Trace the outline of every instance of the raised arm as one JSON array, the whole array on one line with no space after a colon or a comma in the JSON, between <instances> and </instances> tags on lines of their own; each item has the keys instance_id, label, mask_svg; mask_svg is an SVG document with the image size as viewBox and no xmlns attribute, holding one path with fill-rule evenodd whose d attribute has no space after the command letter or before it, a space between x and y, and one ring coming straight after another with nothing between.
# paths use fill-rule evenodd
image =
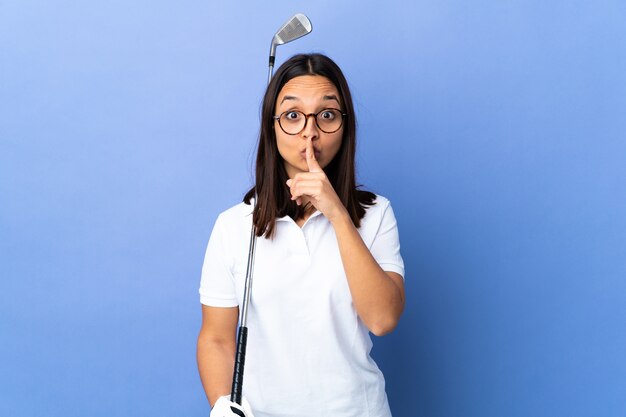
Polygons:
<instances>
[{"instance_id":1,"label":"raised arm","mask_svg":"<svg viewBox=\"0 0 626 417\"><path fill-rule=\"evenodd\" d=\"M334 228L336 234L342 261L355 307L359 316L371 332L378 336L391 332L396 326L404 307L404 279L397 273L384 271L376 261L365 244L347 212L322 169L316 160L311 139L307 140L306 158L309 172L301 172L287 182L292 195L292 199L302 203L310 202L329 219Z\"/></svg>"},{"instance_id":2,"label":"raised arm","mask_svg":"<svg viewBox=\"0 0 626 417\"><path fill-rule=\"evenodd\" d=\"M359 234L350 217L346 212L345 216L341 216L331 222L335 230L342 261L355 307L359 316L371 332L377 336L381 336L389 333L396 327L404 308L405 299L403 278L397 272L383 271L372 255Z\"/></svg>"}]
</instances>

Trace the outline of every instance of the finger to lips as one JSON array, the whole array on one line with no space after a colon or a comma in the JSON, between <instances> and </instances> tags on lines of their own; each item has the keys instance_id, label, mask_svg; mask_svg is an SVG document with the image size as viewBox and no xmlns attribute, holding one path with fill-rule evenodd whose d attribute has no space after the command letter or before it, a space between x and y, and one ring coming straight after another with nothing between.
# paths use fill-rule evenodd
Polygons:
<instances>
[{"instance_id":1,"label":"finger to lips","mask_svg":"<svg viewBox=\"0 0 626 417\"><path fill-rule=\"evenodd\" d=\"M306 160L309 172L318 172L322 171L320 166L315 157L314 149L312 139L308 138L306 144Z\"/></svg>"}]
</instances>

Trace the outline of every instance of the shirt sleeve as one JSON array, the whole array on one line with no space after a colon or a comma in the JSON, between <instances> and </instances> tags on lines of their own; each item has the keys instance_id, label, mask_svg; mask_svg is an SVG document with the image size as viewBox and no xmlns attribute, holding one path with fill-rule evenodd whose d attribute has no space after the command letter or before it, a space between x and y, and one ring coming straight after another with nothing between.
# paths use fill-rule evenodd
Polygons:
<instances>
[{"instance_id":1,"label":"shirt sleeve","mask_svg":"<svg viewBox=\"0 0 626 417\"><path fill-rule=\"evenodd\" d=\"M396 219L392 208L389 202L385 200L385 204L379 228L370 247L370 252L384 271L399 273L404 278L405 273L403 260L400 253L400 249L399 234Z\"/></svg>"},{"instance_id":2,"label":"shirt sleeve","mask_svg":"<svg viewBox=\"0 0 626 417\"><path fill-rule=\"evenodd\" d=\"M232 256L223 217L220 215L216 221L206 251L202 269L201 282L199 291L201 303L208 306L219 307L233 307L238 305L235 286L235 282L231 267L232 261Z\"/></svg>"}]
</instances>

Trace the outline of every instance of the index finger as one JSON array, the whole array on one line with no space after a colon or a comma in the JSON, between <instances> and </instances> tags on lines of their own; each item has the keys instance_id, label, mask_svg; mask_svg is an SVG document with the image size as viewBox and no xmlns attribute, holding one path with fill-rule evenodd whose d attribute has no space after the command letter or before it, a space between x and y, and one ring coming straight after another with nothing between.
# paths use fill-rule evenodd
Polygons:
<instances>
[{"instance_id":1,"label":"index finger","mask_svg":"<svg viewBox=\"0 0 626 417\"><path fill-rule=\"evenodd\" d=\"M321 166L320 166L315 157L314 149L311 138L308 138L306 144L306 160L309 172L321 172L322 170Z\"/></svg>"}]
</instances>

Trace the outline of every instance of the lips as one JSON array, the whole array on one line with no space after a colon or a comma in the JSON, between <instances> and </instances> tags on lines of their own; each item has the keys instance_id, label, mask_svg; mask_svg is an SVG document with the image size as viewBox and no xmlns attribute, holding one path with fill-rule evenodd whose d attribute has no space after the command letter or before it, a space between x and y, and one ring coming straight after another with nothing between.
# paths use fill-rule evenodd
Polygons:
<instances>
[{"instance_id":1,"label":"lips","mask_svg":"<svg viewBox=\"0 0 626 417\"><path fill-rule=\"evenodd\" d=\"M321 151L316 149L314 149L314 154L316 159L318 159L321 153ZM306 150L302 150L300 153L301 157L304 159L306 159Z\"/></svg>"}]
</instances>

